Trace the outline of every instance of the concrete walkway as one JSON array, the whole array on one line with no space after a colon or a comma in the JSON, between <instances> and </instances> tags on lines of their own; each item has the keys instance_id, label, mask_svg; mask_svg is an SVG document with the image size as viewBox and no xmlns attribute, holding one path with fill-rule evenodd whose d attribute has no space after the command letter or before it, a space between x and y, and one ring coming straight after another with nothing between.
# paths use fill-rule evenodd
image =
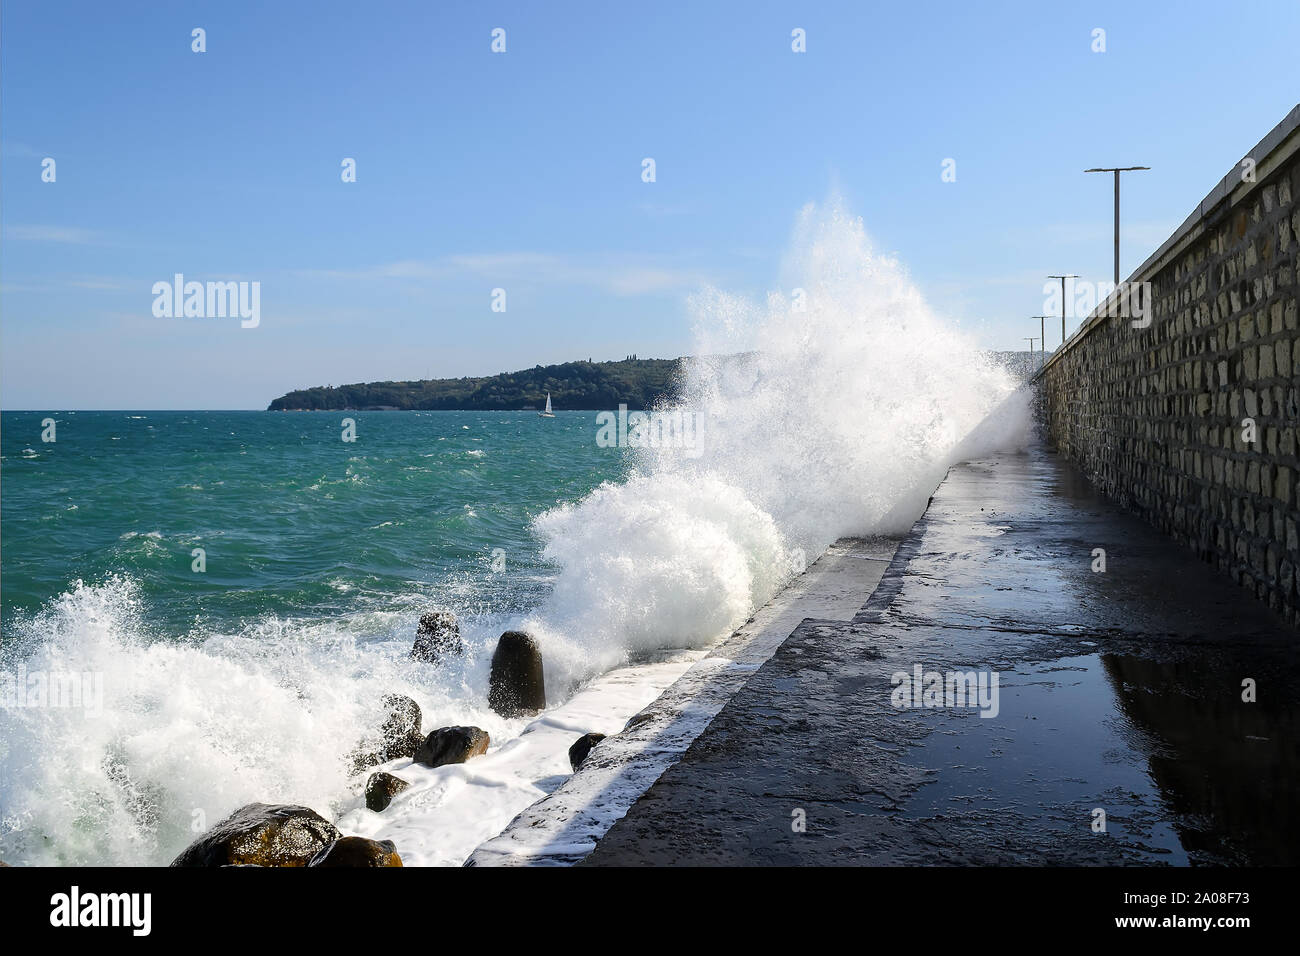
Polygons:
<instances>
[{"instance_id":1,"label":"concrete walkway","mask_svg":"<svg viewBox=\"0 0 1300 956\"><path fill-rule=\"evenodd\" d=\"M872 592L887 568L899 542L889 539L844 539L832 546L786 588L730 636L714 647L650 705L632 718L622 732L601 742L583 763L581 769L556 790L518 815L500 835L480 845L466 861L467 866L571 865L586 856L615 821L679 758L726 704L783 643L803 619L814 618L850 623L862 605L863 595Z\"/></svg>"},{"instance_id":2,"label":"concrete walkway","mask_svg":"<svg viewBox=\"0 0 1300 956\"><path fill-rule=\"evenodd\" d=\"M1296 634L1236 585L1167 538L1100 498L1068 465L1041 448L1029 453L956 466L897 552L870 601L851 622L806 619L728 702L691 746L600 840L583 865L692 864L1271 864L1300 862L1300 719ZM895 708L893 675L919 667L925 672L998 673L997 716L966 706ZM1256 681L1257 703L1242 702L1245 679ZM1105 572L1093 571L1098 547L1105 550Z\"/></svg>"}]
</instances>

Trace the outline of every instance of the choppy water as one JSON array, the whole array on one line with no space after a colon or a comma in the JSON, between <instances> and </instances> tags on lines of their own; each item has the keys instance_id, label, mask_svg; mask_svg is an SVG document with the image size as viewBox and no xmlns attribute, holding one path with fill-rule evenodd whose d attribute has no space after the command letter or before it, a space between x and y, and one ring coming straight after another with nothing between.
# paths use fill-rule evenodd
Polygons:
<instances>
[{"instance_id":1,"label":"choppy water","mask_svg":"<svg viewBox=\"0 0 1300 956\"><path fill-rule=\"evenodd\" d=\"M250 800L301 803L340 817L357 803L347 755L386 693L408 693L424 708L426 728L475 723L508 748L527 722L503 720L486 708L486 664L500 630L519 624L538 636L546 663L548 701L560 705L597 674L677 648L701 648L729 633L838 536L905 530L953 459L1022 441L1026 419L1009 376L982 356L973 342L931 313L897 261L876 254L860 223L835 205L801 214L780 292L760 304L708 289L696 299L699 333L693 355L741 357L691 362L680 409L699 425L697 446L626 451L599 445L596 415L562 412L553 420L526 413L5 413L3 420L3 668L98 675L104 704L96 716L51 706L0 708L0 858L17 863L164 863L203 827ZM477 807L504 820L557 781L550 753L514 775L535 780L502 802L500 782L485 777L426 795L414 833L447 831ZM418 612L435 604L461 614L468 654L437 666L415 665L407 656ZM57 443L41 442L41 419L57 419ZM356 419L357 442L341 442L342 418ZM206 550L206 571L192 570L194 548Z\"/></svg>"},{"instance_id":2,"label":"choppy water","mask_svg":"<svg viewBox=\"0 0 1300 956\"><path fill-rule=\"evenodd\" d=\"M0 710L0 859L15 863L164 862L189 840L193 813L220 815L250 798L312 803L328 813L347 780L345 759L380 695L392 691L411 693L425 705L427 726L474 721L504 740L519 729L482 706L485 665L496 636L543 600L555 575L529 525L537 515L625 471L622 451L597 446L592 413L561 413L549 421L531 413L4 412L3 420L3 611L0 668L12 674L94 674L81 707L27 706ZM470 650L464 662L434 670L406 659L419 613L435 604L458 612ZM355 418L357 441L341 441L343 417ZM55 442L40 441L45 418L56 420ZM558 697L572 676L555 668ZM205 570L195 571L197 548L204 549ZM96 688L103 694L101 707L86 703Z\"/></svg>"},{"instance_id":3,"label":"choppy water","mask_svg":"<svg viewBox=\"0 0 1300 956\"><path fill-rule=\"evenodd\" d=\"M117 575L130 579L150 631L169 636L236 628L269 616L333 619L342 614L410 610L436 599L468 614L509 612L532 606L549 575L528 525L534 516L561 502L575 500L625 468L620 450L597 447L592 413L564 413L549 421L531 413L389 412L297 413L291 412L4 412L2 440L4 495L3 623L6 640L21 640L18 620L79 581L98 585ZM42 419L56 419L55 443L41 442ZM356 420L356 442L341 440L345 416ZM206 572L194 573L192 550L205 549Z\"/></svg>"}]
</instances>

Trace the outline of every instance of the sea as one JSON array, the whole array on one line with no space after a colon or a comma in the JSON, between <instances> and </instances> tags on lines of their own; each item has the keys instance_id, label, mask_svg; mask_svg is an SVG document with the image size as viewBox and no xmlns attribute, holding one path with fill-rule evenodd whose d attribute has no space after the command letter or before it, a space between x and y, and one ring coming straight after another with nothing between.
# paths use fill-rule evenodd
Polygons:
<instances>
[{"instance_id":1,"label":"sea","mask_svg":"<svg viewBox=\"0 0 1300 956\"><path fill-rule=\"evenodd\" d=\"M0 430L0 859L12 865L165 865L209 826L248 802L309 805L348 832L394 841L406 865L455 865L570 774L566 747L585 732L613 733L842 536L906 531L953 460L1024 442L1029 415L1012 376L978 349L974 339L930 310L898 261L876 252L860 221L834 203L803 211L777 291L757 300L708 288L692 299L697 335L677 402L661 411L692 426L637 440L607 426L616 410L498 411L3 411ZM386 694L407 694L422 707L424 729L475 724L491 734L489 753L453 768L385 767L413 782L382 815L366 810L352 754L379 723ZM549 707L540 716L504 719L487 707L488 665L499 634L510 628L531 632L542 646ZM409 657L420 614L438 608L457 614L466 653L431 665Z\"/></svg>"}]
</instances>

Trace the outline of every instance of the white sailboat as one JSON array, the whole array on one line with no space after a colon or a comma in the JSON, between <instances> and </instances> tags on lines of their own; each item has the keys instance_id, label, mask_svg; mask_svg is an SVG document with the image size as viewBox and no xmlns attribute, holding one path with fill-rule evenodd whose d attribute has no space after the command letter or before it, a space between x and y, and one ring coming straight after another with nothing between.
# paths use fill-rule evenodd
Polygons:
<instances>
[{"instance_id":1,"label":"white sailboat","mask_svg":"<svg viewBox=\"0 0 1300 956\"><path fill-rule=\"evenodd\" d=\"M552 404L550 395L548 391L546 398L546 402L544 410L538 413L540 417L554 418L555 416L552 410Z\"/></svg>"}]
</instances>

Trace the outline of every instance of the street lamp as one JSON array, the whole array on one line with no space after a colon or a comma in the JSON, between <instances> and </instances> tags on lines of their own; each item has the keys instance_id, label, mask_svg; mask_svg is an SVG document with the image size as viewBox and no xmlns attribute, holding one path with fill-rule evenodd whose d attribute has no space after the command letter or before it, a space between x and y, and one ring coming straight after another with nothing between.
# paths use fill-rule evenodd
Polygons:
<instances>
[{"instance_id":1,"label":"street lamp","mask_svg":"<svg viewBox=\"0 0 1300 956\"><path fill-rule=\"evenodd\" d=\"M1114 282L1117 289L1120 281L1120 173L1127 171L1149 170L1151 167L1139 166L1134 167L1108 168L1096 168L1085 170L1085 173L1102 172L1112 172L1114 176Z\"/></svg>"},{"instance_id":2,"label":"street lamp","mask_svg":"<svg viewBox=\"0 0 1300 956\"><path fill-rule=\"evenodd\" d=\"M1064 344L1066 336L1066 279L1075 278L1079 276L1072 274L1067 275L1049 275L1048 278L1053 278L1061 280L1062 313L1061 317L1062 325L1062 345Z\"/></svg>"},{"instance_id":3,"label":"street lamp","mask_svg":"<svg viewBox=\"0 0 1300 956\"><path fill-rule=\"evenodd\" d=\"M1048 316L1041 316L1030 317L1040 319L1040 335L1039 339L1040 343L1040 350L1044 355L1044 362L1045 360L1045 320Z\"/></svg>"}]
</instances>

